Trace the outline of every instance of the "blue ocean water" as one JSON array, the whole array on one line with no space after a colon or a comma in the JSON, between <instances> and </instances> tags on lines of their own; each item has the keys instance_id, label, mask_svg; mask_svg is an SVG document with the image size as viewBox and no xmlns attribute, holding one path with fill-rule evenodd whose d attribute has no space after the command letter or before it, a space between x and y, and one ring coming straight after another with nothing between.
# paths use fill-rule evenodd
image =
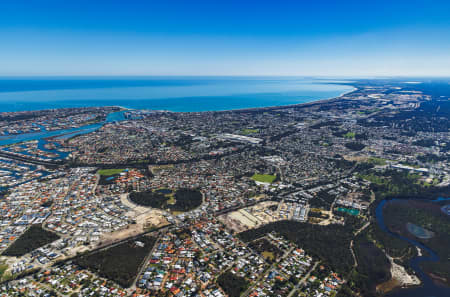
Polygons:
<instances>
[{"instance_id":1,"label":"blue ocean water","mask_svg":"<svg viewBox=\"0 0 450 297\"><path fill-rule=\"evenodd\" d=\"M223 110L286 105L308 102L335 97L352 90L352 86L339 84L334 82L307 78L283 77L64 77L60 78L50 77L38 78L34 77L8 78L0 78L0 112L48 109L55 108L116 105L136 109L167 110L181 112Z\"/></svg>"}]
</instances>

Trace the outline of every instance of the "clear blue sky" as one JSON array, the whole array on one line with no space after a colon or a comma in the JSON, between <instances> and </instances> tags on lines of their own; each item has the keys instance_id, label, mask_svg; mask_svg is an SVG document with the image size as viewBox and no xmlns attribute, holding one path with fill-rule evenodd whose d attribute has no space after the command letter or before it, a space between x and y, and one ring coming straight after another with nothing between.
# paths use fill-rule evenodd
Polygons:
<instances>
[{"instance_id":1,"label":"clear blue sky","mask_svg":"<svg viewBox=\"0 0 450 297\"><path fill-rule=\"evenodd\" d=\"M206 1L186 0L182 1L162 0L157 1L115 0L0 0L0 75L281 75L370 76L406 75L413 76L450 76L450 0L400 0L352 1L338 0L256 1L212 0Z\"/></svg>"}]
</instances>

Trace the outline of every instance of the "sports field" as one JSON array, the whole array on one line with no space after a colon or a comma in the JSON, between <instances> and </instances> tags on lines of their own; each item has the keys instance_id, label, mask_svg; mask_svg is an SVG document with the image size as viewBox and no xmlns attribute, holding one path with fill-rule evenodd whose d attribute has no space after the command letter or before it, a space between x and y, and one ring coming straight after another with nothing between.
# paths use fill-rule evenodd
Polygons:
<instances>
[{"instance_id":1,"label":"sports field","mask_svg":"<svg viewBox=\"0 0 450 297\"><path fill-rule=\"evenodd\" d=\"M113 175L118 174L124 171L126 169L102 169L97 171L98 175L109 176Z\"/></svg>"},{"instance_id":2,"label":"sports field","mask_svg":"<svg viewBox=\"0 0 450 297\"><path fill-rule=\"evenodd\" d=\"M252 177L253 180L255 181L267 183L272 183L276 178L276 176L275 175L263 174L257 174L255 173Z\"/></svg>"}]
</instances>

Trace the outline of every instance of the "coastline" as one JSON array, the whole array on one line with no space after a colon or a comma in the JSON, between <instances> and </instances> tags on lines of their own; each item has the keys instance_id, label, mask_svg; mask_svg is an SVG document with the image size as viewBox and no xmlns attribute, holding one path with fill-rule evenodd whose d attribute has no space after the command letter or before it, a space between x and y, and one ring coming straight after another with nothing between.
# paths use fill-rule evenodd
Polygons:
<instances>
[{"instance_id":1,"label":"coastline","mask_svg":"<svg viewBox=\"0 0 450 297\"><path fill-rule=\"evenodd\" d=\"M80 106L68 106L52 108L39 108L27 110L15 110L0 112L1 113L14 113L16 112L29 113L41 111L55 110L89 108L104 108L109 107L118 108L122 110L144 110L158 112L185 113L215 113L238 112L253 112L257 110L262 110L264 111L283 108L284 109L302 106L307 106L313 104L318 104L333 100L342 99L340 98L359 90L359 88L355 85L355 81L352 82L334 83L334 84L351 88L351 90L345 91L335 96L328 97L324 98L314 99L308 102L292 103L287 104L252 107L235 108L212 110L186 111L176 111L168 109L162 109L140 108L128 107L122 103L109 105L108 104L104 104ZM190 98L201 98L205 96L192 96L190 97L179 97L161 98L160 100L184 99L188 100ZM27 102L18 102L15 104L27 104ZM228 95L231 96L239 96L239 94L235 95ZM104 103L108 103L106 99ZM221 95L216 98L222 97ZM146 98L141 101L147 100Z\"/></svg>"},{"instance_id":2,"label":"coastline","mask_svg":"<svg viewBox=\"0 0 450 297\"><path fill-rule=\"evenodd\" d=\"M145 110L154 112L183 113L187 114L191 113L204 114L211 113L215 114L234 113L246 113L250 112L259 113L274 110L297 108L302 108L324 104L324 103L337 102L350 94L359 90L360 89L354 85L352 90L343 93L336 97L321 99L307 102L285 105L263 107L247 108L226 110L212 111L190 111L186 112L176 111L168 111L145 109L135 109L123 106L117 105L93 106L90 108L117 108L121 110L118 112L125 112L131 110ZM12 140L16 137L31 137L35 136L38 137L42 132L33 132L31 133L19 134L12 136L10 135L0 136L0 142L8 142L8 140ZM42 138L54 138L68 134L73 134L73 131L62 132L67 130L62 128L61 130L55 130L51 131L52 135ZM5 144L0 146L33 140L34 139L22 139L15 142ZM26 111L30 113L44 111L50 111L56 109L45 109L41 110ZM67 109L88 108L90 107L66 107L60 109ZM89 127L82 126L75 129L79 131ZM97 125L102 125L107 122L102 123L97 123ZM58 131L63 133L58 135ZM7 113L15 113L13 112L4 112ZM16 112L22 112L21 110Z\"/></svg>"},{"instance_id":3,"label":"coastline","mask_svg":"<svg viewBox=\"0 0 450 297\"><path fill-rule=\"evenodd\" d=\"M235 109L221 110L199 111L180 111L145 109L137 109L120 106L115 105L111 106L102 106L105 107L118 107L123 108L127 110L144 110L158 112L181 113L223 113L236 112L240 113L245 112L250 112L265 111L283 109L295 108L309 106L313 106L319 104L327 103L335 101L341 100L343 96L346 96L352 93L360 90L357 86L352 85L353 89L349 91L344 92L337 96L305 102L285 105L280 105L260 107L241 108Z\"/></svg>"},{"instance_id":4,"label":"coastline","mask_svg":"<svg viewBox=\"0 0 450 297\"><path fill-rule=\"evenodd\" d=\"M92 108L117 108L121 110L118 112L125 112L131 110L146 110L156 112L181 113L190 114L188 113L206 114L210 113L214 114L235 113L260 113L275 110L295 108L306 108L332 102L337 102L343 99L343 97L359 90L360 89L353 85L353 89L349 91L341 93L340 96L293 104L274 106L250 108L236 109L216 111L197 111L199 112L191 111L187 112L173 111L167 111L144 109L134 109L119 105L92 106ZM76 134L80 131L90 127L84 126L73 129L77 131L68 131L65 129L51 131L51 135L40 137L43 132L36 132L21 134L4 136L0 136L0 146L10 145L35 140L34 137L47 139L52 138L57 138L66 135ZM90 107L66 107L60 109L67 109L88 108ZM47 111L44 109L40 110L26 111L30 113L41 111ZM93 124L103 126L106 122ZM15 141L13 140L17 137L22 138ZM4 112L7 113L15 113L13 112ZM49 110L56 110L54 109L46 109ZM1 143L6 142L2 145Z\"/></svg>"},{"instance_id":5,"label":"coastline","mask_svg":"<svg viewBox=\"0 0 450 297\"><path fill-rule=\"evenodd\" d=\"M274 106L262 107L249 108L237 109L218 111L201 111L197 113L201 113L210 112L216 113L239 112L254 112L260 110L266 111L270 110L285 109L303 107L308 106L312 106L320 104L332 102L342 100L342 97L350 94L354 92L359 90L360 89L354 86L354 89L350 91L346 92L344 92L338 96L306 102L294 104ZM184 112L187 113L195 113L193 112Z\"/></svg>"}]
</instances>

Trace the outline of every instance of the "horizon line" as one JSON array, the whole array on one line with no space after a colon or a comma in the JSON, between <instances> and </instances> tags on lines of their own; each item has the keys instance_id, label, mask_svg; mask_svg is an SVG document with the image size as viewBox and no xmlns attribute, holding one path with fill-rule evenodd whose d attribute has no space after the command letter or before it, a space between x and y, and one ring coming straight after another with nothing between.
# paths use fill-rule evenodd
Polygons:
<instances>
[{"instance_id":1,"label":"horizon line","mask_svg":"<svg viewBox=\"0 0 450 297\"><path fill-rule=\"evenodd\" d=\"M126 77L145 78L174 78L181 77L204 78L230 78L234 77L251 78L277 77L284 78L306 78L327 79L334 78L357 79L383 79L406 78L424 78L428 79L432 78L441 79L449 79L450 75L424 75L420 76L414 75L375 75L371 76L363 75L359 76L355 75L350 76L348 75L272 75L268 74L254 75L248 75L244 74L234 75L221 74L205 75L200 74L196 75L192 74L185 75L175 74L160 74L162 75L154 74L76 74L72 75L68 74L57 75L51 74L35 74L29 75L25 74L21 75L4 75L0 74L0 79L7 78L90 78L88 77L97 78L122 78Z\"/></svg>"}]
</instances>

